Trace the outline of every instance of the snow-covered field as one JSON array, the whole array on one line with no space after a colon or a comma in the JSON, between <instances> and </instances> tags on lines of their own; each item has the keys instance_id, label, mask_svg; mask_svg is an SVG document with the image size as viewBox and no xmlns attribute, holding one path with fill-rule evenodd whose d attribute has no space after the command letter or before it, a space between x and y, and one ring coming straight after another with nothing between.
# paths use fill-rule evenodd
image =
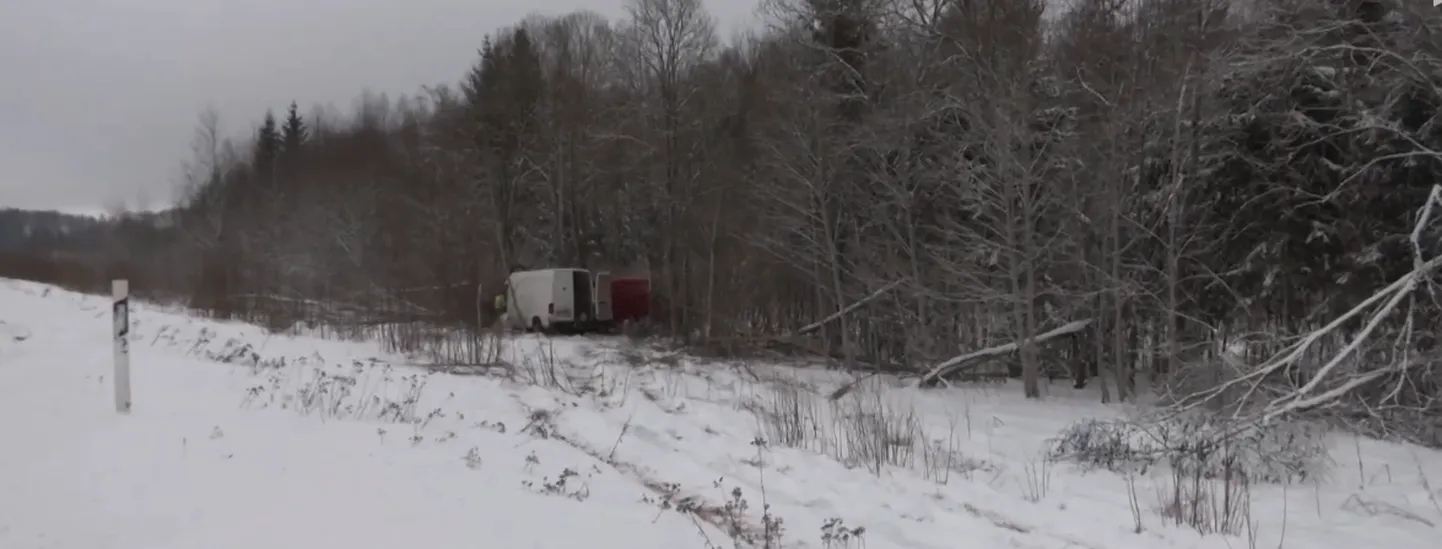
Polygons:
<instances>
[{"instance_id":1,"label":"snow-covered field","mask_svg":"<svg viewBox=\"0 0 1442 549\"><path fill-rule=\"evenodd\" d=\"M1125 549L1250 547L1436 549L1442 543L1442 454L1423 449L1330 434L1326 472L1287 485L1255 483L1233 505L1221 505L1221 480L1201 481L1209 503L1185 514L1212 514L1226 535L1177 524L1175 480L1162 466L1123 474L1045 458L1051 439L1081 419L1121 417L1128 410L1102 406L1092 393L1054 384L1044 402L1027 402L1015 386L921 391L878 377L834 402L825 396L852 378L840 373L756 363L713 363L629 347L617 340L519 337L505 342L512 375L450 375L421 370L371 344L275 336L253 326L211 322L137 305L132 328L134 411L117 416L113 406L109 300L0 279L0 546L6 549L439 548L730 548L739 538L774 547Z\"/></svg>"}]
</instances>

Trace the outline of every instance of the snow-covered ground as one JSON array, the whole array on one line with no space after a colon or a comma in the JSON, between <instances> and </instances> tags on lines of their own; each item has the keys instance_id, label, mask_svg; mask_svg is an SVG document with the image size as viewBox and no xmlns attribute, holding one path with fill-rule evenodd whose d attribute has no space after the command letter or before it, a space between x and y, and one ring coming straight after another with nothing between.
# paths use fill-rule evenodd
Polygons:
<instances>
[{"instance_id":1,"label":"snow-covered ground","mask_svg":"<svg viewBox=\"0 0 1442 549\"><path fill-rule=\"evenodd\" d=\"M109 300L0 279L0 547L7 549L310 548L730 548L738 537L778 547L1125 549L1250 547L1436 549L1442 539L1442 454L1422 449L1332 434L1328 472L1290 485L1252 484L1233 534L1208 534L1163 517L1177 505L1170 475L1161 466L1125 475L1044 458L1050 439L1081 419L1122 417L1126 410L1098 405L1094 394L1054 384L1044 402L1025 401L1015 386L922 391L879 377L834 401L825 396L852 378L840 373L756 363L716 363L630 347L617 340L518 337L504 343L512 375L451 375L411 367L373 344L275 336L253 326L208 321L137 305L132 328L134 410L122 417L113 408Z\"/></svg>"}]
</instances>

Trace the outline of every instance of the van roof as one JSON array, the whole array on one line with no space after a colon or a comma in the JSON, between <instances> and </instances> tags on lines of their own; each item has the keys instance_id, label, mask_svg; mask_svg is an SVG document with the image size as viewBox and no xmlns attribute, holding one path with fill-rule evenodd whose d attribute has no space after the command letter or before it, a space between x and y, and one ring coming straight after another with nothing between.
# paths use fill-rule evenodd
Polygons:
<instances>
[{"instance_id":1,"label":"van roof","mask_svg":"<svg viewBox=\"0 0 1442 549\"><path fill-rule=\"evenodd\" d=\"M566 272L590 272L586 269L576 268L550 268L548 269L540 269L523 271L519 271L511 273L512 276L521 275L531 275L547 273Z\"/></svg>"}]
</instances>

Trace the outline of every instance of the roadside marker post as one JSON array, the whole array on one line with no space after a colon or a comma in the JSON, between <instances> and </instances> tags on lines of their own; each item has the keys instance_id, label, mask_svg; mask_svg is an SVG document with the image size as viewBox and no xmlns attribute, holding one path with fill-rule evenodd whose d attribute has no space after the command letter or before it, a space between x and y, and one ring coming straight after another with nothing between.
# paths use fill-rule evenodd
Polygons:
<instances>
[{"instance_id":1,"label":"roadside marker post","mask_svg":"<svg viewBox=\"0 0 1442 549\"><path fill-rule=\"evenodd\" d=\"M113 314L114 376L115 403L117 414L129 414L131 407L131 395L129 349L129 285L126 279L112 280Z\"/></svg>"}]
</instances>

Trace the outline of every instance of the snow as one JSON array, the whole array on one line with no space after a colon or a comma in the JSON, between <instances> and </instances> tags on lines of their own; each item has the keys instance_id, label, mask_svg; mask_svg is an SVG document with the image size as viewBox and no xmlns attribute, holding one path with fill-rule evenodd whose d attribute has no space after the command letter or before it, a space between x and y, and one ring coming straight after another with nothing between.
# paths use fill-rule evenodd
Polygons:
<instances>
[{"instance_id":1,"label":"snow","mask_svg":"<svg viewBox=\"0 0 1442 549\"><path fill-rule=\"evenodd\" d=\"M758 362L714 362L641 348L612 339L514 337L503 351L518 375L452 375L421 370L411 358L386 355L377 344L273 335L255 326L209 321L137 303L132 328L133 413L122 417L113 410L109 299L0 279L0 548L126 548L503 547L556 549L615 546L667 549L735 546L729 531L738 528L757 540L767 536L763 511L779 520L784 547L951 548L1121 549L1262 547L1432 549L1442 532L1442 454L1419 448L1333 434L1329 474L1298 485L1252 485L1249 533L1207 535L1164 521L1157 511L1169 475L1157 469L1129 478L1043 458L1049 439L1080 419L1124 417L1130 410L1098 404L1094 393L1051 384L1046 400L1027 401L1011 386L920 390L900 380L874 378L834 403L824 396L853 379L844 373ZM823 541L823 524L865 528L859 539ZM855 426L886 421L888 437L915 440L893 446ZM726 508L737 488L747 509Z\"/></svg>"}]
</instances>

